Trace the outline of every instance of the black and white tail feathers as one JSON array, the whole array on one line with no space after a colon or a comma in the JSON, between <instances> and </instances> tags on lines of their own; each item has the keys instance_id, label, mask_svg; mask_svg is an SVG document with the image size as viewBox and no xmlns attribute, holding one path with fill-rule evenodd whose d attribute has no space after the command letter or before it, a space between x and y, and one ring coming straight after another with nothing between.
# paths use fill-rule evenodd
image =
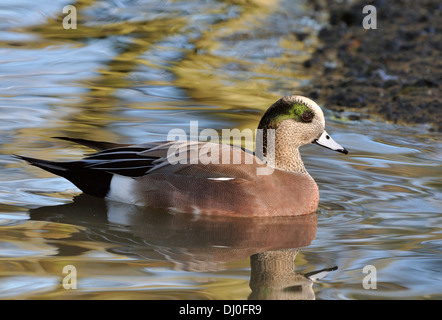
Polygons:
<instances>
[{"instance_id":1,"label":"black and white tail feathers","mask_svg":"<svg viewBox=\"0 0 442 320\"><path fill-rule=\"evenodd\" d=\"M102 197L106 197L110 189L112 179L115 174L122 176L133 178L142 176L154 166L154 161L162 157L157 155L143 155L148 151L157 146L157 144L133 145L73 138L61 137L53 137L55 138L83 145L96 150L98 152L87 155L85 158L77 161L63 162L56 162L15 155L15 157L24 160L33 165L52 173L63 177L70 181L85 193L91 195Z\"/></svg>"},{"instance_id":2,"label":"black and white tail feathers","mask_svg":"<svg viewBox=\"0 0 442 320\"><path fill-rule=\"evenodd\" d=\"M14 155L15 157L26 161L32 165L38 167L47 171L65 178L74 184L86 194L102 197L106 196L109 190L112 177L112 174L105 171L101 171L85 168L82 161L63 162L56 162L32 158L18 155Z\"/></svg>"},{"instance_id":3,"label":"black and white tail feathers","mask_svg":"<svg viewBox=\"0 0 442 320\"><path fill-rule=\"evenodd\" d=\"M24 160L33 165L47 171L65 178L74 184L86 194L102 197L106 196L109 190L112 177L111 173L104 171L93 170L84 166L84 161L62 162L55 162L17 155L13 155L17 158ZM124 144L119 144L107 142L64 137L52 137L54 138L76 143L89 147L98 151L127 146Z\"/></svg>"}]
</instances>

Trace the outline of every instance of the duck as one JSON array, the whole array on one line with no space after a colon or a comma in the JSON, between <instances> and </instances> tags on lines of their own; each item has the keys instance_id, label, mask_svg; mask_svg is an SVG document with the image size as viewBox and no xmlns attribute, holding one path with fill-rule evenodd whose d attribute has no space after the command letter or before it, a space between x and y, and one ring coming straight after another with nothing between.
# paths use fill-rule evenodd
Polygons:
<instances>
[{"instance_id":1,"label":"duck","mask_svg":"<svg viewBox=\"0 0 442 320\"><path fill-rule=\"evenodd\" d=\"M349 151L333 140L325 130L325 118L323 112L316 102L306 97L297 95L289 95L281 98L270 106L264 113L258 125L256 146L254 151L241 147L223 143L181 140L152 142L140 144L125 144L66 137L53 137L66 141L83 145L96 151L79 160L62 162L44 160L18 155L14 156L31 164L68 180L80 189L83 193L113 201L139 206L167 209L174 212L231 216L262 217L306 215L317 211L319 202L319 190L315 181L307 171L301 158L299 147L312 143L347 155Z\"/></svg>"}]
</instances>

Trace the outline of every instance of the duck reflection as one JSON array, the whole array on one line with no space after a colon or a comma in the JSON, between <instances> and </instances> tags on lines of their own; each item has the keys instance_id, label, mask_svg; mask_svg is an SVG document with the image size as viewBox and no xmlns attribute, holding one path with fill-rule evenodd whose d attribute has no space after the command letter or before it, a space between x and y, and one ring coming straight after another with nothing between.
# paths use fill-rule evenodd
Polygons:
<instances>
[{"instance_id":1,"label":"duck reflection","mask_svg":"<svg viewBox=\"0 0 442 320\"><path fill-rule=\"evenodd\" d=\"M69 204L35 209L30 210L31 219L65 223L86 227L88 231L82 231L78 234L73 234L72 238L78 239L85 236L89 239L105 241L118 245L109 250L117 253L147 259L172 262L175 269L197 272L221 270L227 262L250 258L251 270L250 286L251 290L250 299L314 299L313 281L321 278L337 267L304 274L295 273L294 260L301 247L309 246L316 236L317 220L316 214L293 217L252 218L214 216L174 213L102 200L82 194L74 198L74 202ZM72 247L65 243L58 247L60 255L80 255L90 249L73 245ZM122 228L126 233L126 237L121 235ZM129 237L127 230L131 233Z\"/></svg>"}]
</instances>

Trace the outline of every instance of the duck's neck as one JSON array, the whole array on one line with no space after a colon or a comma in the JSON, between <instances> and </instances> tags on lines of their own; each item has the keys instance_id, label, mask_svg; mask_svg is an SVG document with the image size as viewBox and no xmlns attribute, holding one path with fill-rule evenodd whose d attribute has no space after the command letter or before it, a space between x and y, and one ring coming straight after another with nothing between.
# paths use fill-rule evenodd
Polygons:
<instances>
[{"instance_id":1,"label":"duck's neck","mask_svg":"<svg viewBox=\"0 0 442 320\"><path fill-rule=\"evenodd\" d=\"M274 130L272 135L264 129L262 141L262 156L255 150L256 155L266 162L270 166L287 171L308 174L307 170L306 170L299 151L299 147L293 142L293 138L289 135L281 134L277 135L276 140L274 137ZM272 157L272 151L274 154Z\"/></svg>"},{"instance_id":2,"label":"duck's neck","mask_svg":"<svg viewBox=\"0 0 442 320\"><path fill-rule=\"evenodd\" d=\"M282 148L278 148L278 142L276 143L275 158L275 167L282 170L301 173L308 174L301 157L299 150L297 146L285 145L284 144Z\"/></svg>"}]
</instances>

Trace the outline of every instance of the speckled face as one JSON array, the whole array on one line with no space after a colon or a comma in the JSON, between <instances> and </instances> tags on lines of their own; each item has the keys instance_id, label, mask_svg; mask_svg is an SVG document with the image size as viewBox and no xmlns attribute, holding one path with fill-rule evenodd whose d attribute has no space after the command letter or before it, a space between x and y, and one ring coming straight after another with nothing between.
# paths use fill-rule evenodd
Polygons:
<instances>
[{"instance_id":1,"label":"speckled face","mask_svg":"<svg viewBox=\"0 0 442 320\"><path fill-rule=\"evenodd\" d=\"M319 106L313 101L305 97L293 95L284 97L273 104L266 112L261 120L258 128L263 129L281 129L289 124L289 126L293 128L293 133L297 135L295 140L299 140L300 144L310 143L321 135L325 128L325 121L323 113ZM283 122L286 125L282 126Z\"/></svg>"},{"instance_id":2,"label":"speckled face","mask_svg":"<svg viewBox=\"0 0 442 320\"><path fill-rule=\"evenodd\" d=\"M314 143L332 150L347 154L349 152L333 140L325 130L325 120L323 112L315 102L305 97L293 95L284 97L273 104L264 114L257 128L262 132L262 154L259 149L255 152L262 160L266 159L269 165L281 169L296 172L307 173L299 154L298 148L307 144ZM267 132L274 133L273 138L270 134L268 140Z\"/></svg>"}]
</instances>

